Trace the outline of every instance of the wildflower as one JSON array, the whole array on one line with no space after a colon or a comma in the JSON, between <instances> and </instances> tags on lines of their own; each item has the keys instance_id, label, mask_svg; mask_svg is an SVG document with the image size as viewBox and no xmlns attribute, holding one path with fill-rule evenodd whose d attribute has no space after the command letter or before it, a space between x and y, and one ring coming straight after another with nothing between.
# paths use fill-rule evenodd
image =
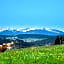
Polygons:
<instances>
[{"instance_id":1,"label":"wildflower","mask_svg":"<svg viewBox=\"0 0 64 64\"><path fill-rule=\"evenodd\" d=\"M20 51L21 53L23 52L21 51Z\"/></svg>"},{"instance_id":2,"label":"wildflower","mask_svg":"<svg viewBox=\"0 0 64 64\"><path fill-rule=\"evenodd\" d=\"M34 50L34 47L32 47L31 50Z\"/></svg>"},{"instance_id":3,"label":"wildflower","mask_svg":"<svg viewBox=\"0 0 64 64\"><path fill-rule=\"evenodd\" d=\"M40 57L37 57L37 61L39 58Z\"/></svg>"},{"instance_id":4,"label":"wildflower","mask_svg":"<svg viewBox=\"0 0 64 64\"><path fill-rule=\"evenodd\" d=\"M58 59L59 61L60 57L59 55L57 59Z\"/></svg>"},{"instance_id":5,"label":"wildflower","mask_svg":"<svg viewBox=\"0 0 64 64\"><path fill-rule=\"evenodd\" d=\"M40 55L44 55L46 53L43 53L39 52Z\"/></svg>"},{"instance_id":6,"label":"wildflower","mask_svg":"<svg viewBox=\"0 0 64 64\"><path fill-rule=\"evenodd\" d=\"M54 54L49 54L52 55Z\"/></svg>"},{"instance_id":7,"label":"wildflower","mask_svg":"<svg viewBox=\"0 0 64 64\"><path fill-rule=\"evenodd\" d=\"M24 56L29 56L27 54Z\"/></svg>"}]
</instances>

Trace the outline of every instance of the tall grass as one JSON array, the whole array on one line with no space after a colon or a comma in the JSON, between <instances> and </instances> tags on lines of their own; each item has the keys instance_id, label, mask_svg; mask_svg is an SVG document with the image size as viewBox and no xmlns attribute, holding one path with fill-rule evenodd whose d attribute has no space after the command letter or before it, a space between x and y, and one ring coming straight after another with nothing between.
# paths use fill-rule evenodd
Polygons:
<instances>
[{"instance_id":1,"label":"tall grass","mask_svg":"<svg viewBox=\"0 0 64 64\"><path fill-rule=\"evenodd\" d=\"M55 46L46 46L36 47L24 48L12 50L9 50L3 53L0 53L0 64L64 64L64 45L57 45Z\"/></svg>"}]
</instances>

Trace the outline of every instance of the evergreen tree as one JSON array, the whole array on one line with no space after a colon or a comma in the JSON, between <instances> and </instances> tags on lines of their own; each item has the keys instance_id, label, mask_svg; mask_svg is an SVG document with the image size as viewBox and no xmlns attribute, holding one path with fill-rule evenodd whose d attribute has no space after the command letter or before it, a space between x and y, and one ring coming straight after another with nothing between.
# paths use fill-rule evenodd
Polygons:
<instances>
[{"instance_id":1,"label":"evergreen tree","mask_svg":"<svg viewBox=\"0 0 64 64\"><path fill-rule=\"evenodd\" d=\"M62 45L62 41L63 37L61 36L60 38L61 42L60 42Z\"/></svg>"},{"instance_id":2,"label":"evergreen tree","mask_svg":"<svg viewBox=\"0 0 64 64\"><path fill-rule=\"evenodd\" d=\"M57 36L55 41L55 45L60 44L60 40L59 36Z\"/></svg>"}]
</instances>

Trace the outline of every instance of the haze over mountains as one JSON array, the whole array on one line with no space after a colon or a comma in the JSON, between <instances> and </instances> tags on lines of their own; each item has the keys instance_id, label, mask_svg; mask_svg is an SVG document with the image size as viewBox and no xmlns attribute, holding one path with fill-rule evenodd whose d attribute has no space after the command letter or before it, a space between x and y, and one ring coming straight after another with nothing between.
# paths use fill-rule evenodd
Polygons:
<instances>
[{"instance_id":1,"label":"haze over mountains","mask_svg":"<svg viewBox=\"0 0 64 64\"><path fill-rule=\"evenodd\" d=\"M55 35L53 36L58 35L64 35L64 31L58 30L56 29L44 28L39 29L41 28L25 28L23 29L1 29L0 31L0 35L12 35L25 34L37 34L50 35Z\"/></svg>"}]
</instances>

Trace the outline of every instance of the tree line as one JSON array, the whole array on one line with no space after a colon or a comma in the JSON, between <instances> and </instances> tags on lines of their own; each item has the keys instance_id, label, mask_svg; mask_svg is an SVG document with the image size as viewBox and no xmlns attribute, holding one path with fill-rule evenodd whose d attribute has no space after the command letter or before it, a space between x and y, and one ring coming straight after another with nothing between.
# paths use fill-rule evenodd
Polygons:
<instances>
[{"instance_id":1,"label":"tree line","mask_svg":"<svg viewBox=\"0 0 64 64\"><path fill-rule=\"evenodd\" d=\"M57 36L55 41L55 45L62 44L64 44L64 37L62 36Z\"/></svg>"}]
</instances>

